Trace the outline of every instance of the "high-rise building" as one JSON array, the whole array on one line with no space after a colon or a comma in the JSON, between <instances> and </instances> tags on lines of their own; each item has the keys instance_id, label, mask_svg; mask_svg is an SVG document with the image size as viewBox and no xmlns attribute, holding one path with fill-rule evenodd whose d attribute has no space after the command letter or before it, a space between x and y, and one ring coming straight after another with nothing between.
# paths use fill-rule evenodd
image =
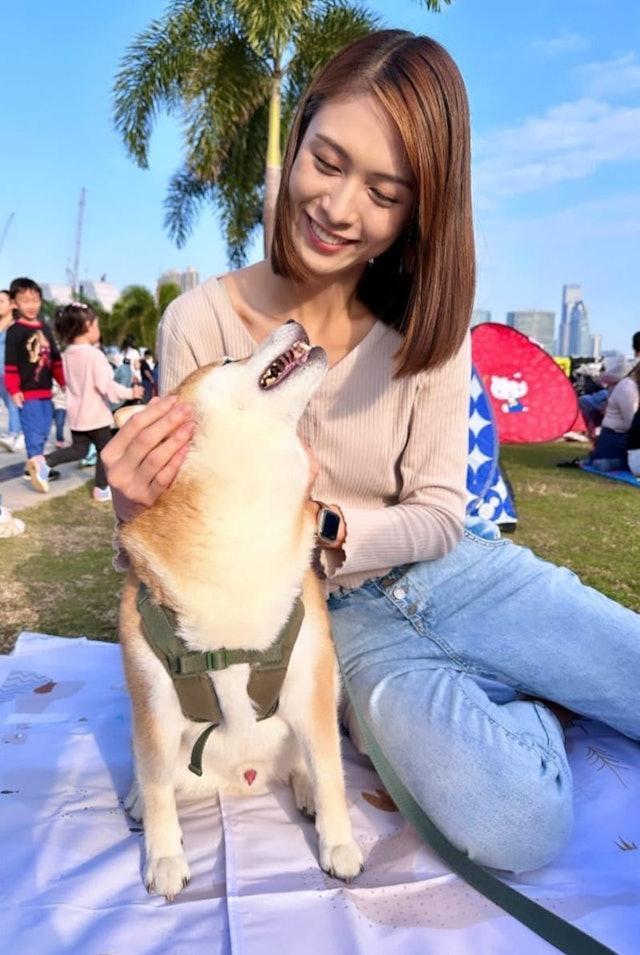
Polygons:
<instances>
[{"instance_id":1,"label":"high-rise building","mask_svg":"<svg viewBox=\"0 0 640 955\"><path fill-rule=\"evenodd\" d=\"M577 285L563 285L562 306L557 345L557 355L566 356L570 355L570 325L571 315L574 307L577 302L582 300L582 293L581 286Z\"/></svg>"},{"instance_id":2,"label":"high-rise building","mask_svg":"<svg viewBox=\"0 0 640 955\"><path fill-rule=\"evenodd\" d=\"M73 292L70 284L54 283L41 283L43 298L54 302L58 305L65 305L70 303L73 299Z\"/></svg>"},{"instance_id":3,"label":"high-rise building","mask_svg":"<svg viewBox=\"0 0 640 955\"><path fill-rule=\"evenodd\" d=\"M591 348L589 354L595 358L600 358L602 351L602 337L599 333L595 333L591 335Z\"/></svg>"},{"instance_id":4,"label":"high-rise building","mask_svg":"<svg viewBox=\"0 0 640 955\"><path fill-rule=\"evenodd\" d=\"M120 296L120 291L112 284L104 280L99 281L85 280L80 281L80 293L84 298L97 301L105 311L111 312L114 305Z\"/></svg>"},{"instance_id":5,"label":"high-rise building","mask_svg":"<svg viewBox=\"0 0 640 955\"><path fill-rule=\"evenodd\" d=\"M569 326L569 346L567 354L575 356L589 356L591 353L591 335L590 335L588 314L585 303L580 299L574 303L570 313Z\"/></svg>"},{"instance_id":6,"label":"high-rise building","mask_svg":"<svg viewBox=\"0 0 640 955\"><path fill-rule=\"evenodd\" d=\"M192 267L187 267L187 269L181 273L181 287L182 291L189 291L197 286L199 279L199 273Z\"/></svg>"},{"instance_id":7,"label":"high-rise building","mask_svg":"<svg viewBox=\"0 0 640 955\"><path fill-rule=\"evenodd\" d=\"M555 321L555 313L537 310L513 311L507 313L506 320L507 325L517 330L531 338L548 352L553 355L554 349Z\"/></svg>"},{"instance_id":8,"label":"high-rise building","mask_svg":"<svg viewBox=\"0 0 640 955\"><path fill-rule=\"evenodd\" d=\"M474 309L472 313L471 321L470 326L472 328L480 324L491 322L491 311L485 310Z\"/></svg>"},{"instance_id":9,"label":"high-rise building","mask_svg":"<svg viewBox=\"0 0 640 955\"><path fill-rule=\"evenodd\" d=\"M199 275L196 269L189 267L182 272L176 269L170 269L161 274L158 280L156 294L161 285L170 284L176 284L182 293L188 291L196 287L199 281Z\"/></svg>"}]
</instances>

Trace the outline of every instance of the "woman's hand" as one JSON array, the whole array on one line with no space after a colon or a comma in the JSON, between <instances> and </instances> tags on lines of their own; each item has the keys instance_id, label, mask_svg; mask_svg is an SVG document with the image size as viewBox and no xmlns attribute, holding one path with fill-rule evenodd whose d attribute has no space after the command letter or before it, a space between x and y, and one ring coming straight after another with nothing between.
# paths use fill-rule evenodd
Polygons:
<instances>
[{"instance_id":1,"label":"woman's hand","mask_svg":"<svg viewBox=\"0 0 640 955\"><path fill-rule=\"evenodd\" d=\"M140 412L131 417L103 450L101 457L112 492L114 509L118 519L124 522L129 521L154 503L163 491L171 486L185 458L194 429L190 406L179 402L174 394L160 399L155 398Z\"/></svg>"}]
</instances>

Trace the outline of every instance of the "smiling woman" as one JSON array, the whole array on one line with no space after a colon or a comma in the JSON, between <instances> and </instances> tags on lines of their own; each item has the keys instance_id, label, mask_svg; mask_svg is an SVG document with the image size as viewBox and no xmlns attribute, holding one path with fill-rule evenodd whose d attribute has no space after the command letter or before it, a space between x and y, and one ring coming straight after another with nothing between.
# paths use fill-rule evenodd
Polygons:
<instances>
[{"instance_id":1,"label":"smiling woman","mask_svg":"<svg viewBox=\"0 0 640 955\"><path fill-rule=\"evenodd\" d=\"M339 519L335 539L318 528L318 554L328 596L334 637L353 696L379 747L413 797L454 845L483 864L516 872L544 865L560 851L571 832L573 793L561 724L543 700L551 700L639 739L640 617L505 539L483 540L464 530L470 374L469 324L475 277L471 206L469 117L464 83L449 54L434 40L394 30L377 32L353 43L326 65L301 99L286 151L271 255L266 261L208 281L174 301L163 316L159 338L162 397L125 426L104 452L117 513L125 520L151 504L175 478L189 452L188 408L176 408L169 394L192 370L227 355L246 356L287 320L296 319L328 356L329 370L300 420L300 437L317 452L320 468L308 507L321 517L329 511ZM292 362L284 353L273 363L273 385Z\"/></svg>"}]
</instances>

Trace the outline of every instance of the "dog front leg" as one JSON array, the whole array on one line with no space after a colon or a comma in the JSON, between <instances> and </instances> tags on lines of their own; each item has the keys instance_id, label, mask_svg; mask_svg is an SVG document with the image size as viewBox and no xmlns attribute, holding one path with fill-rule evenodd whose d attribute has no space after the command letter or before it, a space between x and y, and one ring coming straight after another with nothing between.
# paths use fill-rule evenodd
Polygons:
<instances>
[{"instance_id":1,"label":"dog front leg","mask_svg":"<svg viewBox=\"0 0 640 955\"><path fill-rule=\"evenodd\" d=\"M323 620L322 633L319 637L312 686L309 693L307 678L290 680L282 699L282 712L298 740L305 757L307 778L299 765L293 768L292 783L297 806L308 815L315 808L316 828L319 839L320 864L323 870L348 882L359 874L363 866L362 853L353 838L343 775L337 714L338 677L333 648L327 627Z\"/></svg>"},{"instance_id":2,"label":"dog front leg","mask_svg":"<svg viewBox=\"0 0 640 955\"><path fill-rule=\"evenodd\" d=\"M137 581L131 573L124 584L120 612L120 635L124 666L132 704L133 730L133 746L137 778L124 804L134 815L143 817L146 855L144 881L148 891L163 895L170 900L180 891L189 879L189 872L182 846L182 837L177 814L174 777L184 721L173 685L165 669L150 648L141 632L141 622L136 606Z\"/></svg>"},{"instance_id":3,"label":"dog front leg","mask_svg":"<svg viewBox=\"0 0 640 955\"><path fill-rule=\"evenodd\" d=\"M136 764L136 776L142 802L146 853L144 880L148 892L163 895L171 901L188 882L190 874L182 846L182 834L178 818L175 794L175 769L179 756L183 720L170 680L168 686L154 687L153 713L148 713L152 718L142 725L134 716L134 749ZM162 669L162 677L169 679Z\"/></svg>"}]
</instances>

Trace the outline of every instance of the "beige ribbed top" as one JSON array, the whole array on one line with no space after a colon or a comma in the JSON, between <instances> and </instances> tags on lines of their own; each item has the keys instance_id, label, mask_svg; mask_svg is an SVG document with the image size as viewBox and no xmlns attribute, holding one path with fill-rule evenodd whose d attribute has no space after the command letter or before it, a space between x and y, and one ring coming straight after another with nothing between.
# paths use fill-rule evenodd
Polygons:
<instances>
[{"instance_id":1,"label":"beige ribbed top","mask_svg":"<svg viewBox=\"0 0 640 955\"><path fill-rule=\"evenodd\" d=\"M458 354L438 370L394 380L394 355L402 342L399 334L378 320L364 339L329 371L303 416L300 435L313 447L321 466L313 491L314 498L341 506L348 530L344 551L323 551L330 589L359 586L365 579L385 574L392 566L440 557L452 549L461 537L465 501L470 365L469 337ZM232 306L223 284L214 277L171 302L160 324L158 347L161 394L173 389L193 369L226 356L242 357L254 351L256 344Z\"/></svg>"}]
</instances>

